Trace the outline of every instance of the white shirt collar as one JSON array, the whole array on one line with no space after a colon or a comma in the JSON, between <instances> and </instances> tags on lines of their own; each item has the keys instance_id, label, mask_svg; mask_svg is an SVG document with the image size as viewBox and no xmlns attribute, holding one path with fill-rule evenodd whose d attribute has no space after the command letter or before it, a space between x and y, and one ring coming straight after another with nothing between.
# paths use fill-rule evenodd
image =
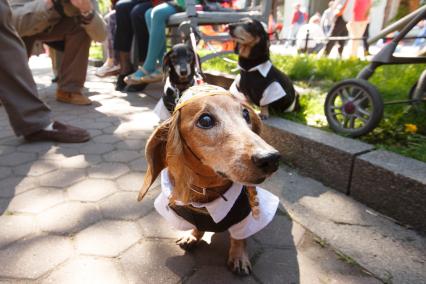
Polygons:
<instances>
[{"instance_id":1,"label":"white shirt collar","mask_svg":"<svg viewBox=\"0 0 426 284\"><path fill-rule=\"evenodd\" d=\"M248 72L256 71L256 70L260 72L260 74L264 77L266 77L268 73L272 66L272 64L270 60L268 60L250 69L249 68ZM238 67L241 70L245 70L239 64Z\"/></svg>"},{"instance_id":2,"label":"white shirt collar","mask_svg":"<svg viewBox=\"0 0 426 284\"><path fill-rule=\"evenodd\" d=\"M237 183L233 183L233 184L223 195L225 198L220 197L208 203L201 203L189 202L193 206L199 208L205 207L214 221L217 223L224 219L229 212L232 208L234 204L241 192L243 185ZM161 175L161 183L162 191L168 198L171 194L173 187L170 181L167 168L162 170ZM176 205L184 205L180 201L176 201Z\"/></svg>"}]
</instances>

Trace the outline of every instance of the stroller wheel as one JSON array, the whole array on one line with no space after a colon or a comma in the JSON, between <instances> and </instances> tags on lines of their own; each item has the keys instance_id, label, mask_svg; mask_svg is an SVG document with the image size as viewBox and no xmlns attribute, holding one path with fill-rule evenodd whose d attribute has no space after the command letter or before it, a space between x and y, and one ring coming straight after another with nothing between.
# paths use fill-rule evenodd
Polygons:
<instances>
[{"instance_id":1,"label":"stroller wheel","mask_svg":"<svg viewBox=\"0 0 426 284\"><path fill-rule=\"evenodd\" d=\"M337 84L331 89L327 95L325 103L324 110L330 128L336 132L351 137L358 137L366 134L375 128L381 120L383 113L383 101L378 91L372 84L365 80L359 79L348 79Z\"/></svg>"}]
</instances>

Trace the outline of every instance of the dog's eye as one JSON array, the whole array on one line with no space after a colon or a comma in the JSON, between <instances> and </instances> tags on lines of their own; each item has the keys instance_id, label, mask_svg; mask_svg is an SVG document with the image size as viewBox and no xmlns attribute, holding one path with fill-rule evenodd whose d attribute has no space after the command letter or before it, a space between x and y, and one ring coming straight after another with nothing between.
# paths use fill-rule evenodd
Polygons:
<instances>
[{"instance_id":1,"label":"dog's eye","mask_svg":"<svg viewBox=\"0 0 426 284\"><path fill-rule=\"evenodd\" d=\"M215 123L215 121L213 117L211 115L207 114L202 114L198 120L197 125L199 127L204 129L208 129L213 127Z\"/></svg>"},{"instance_id":2,"label":"dog's eye","mask_svg":"<svg viewBox=\"0 0 426 284\"><path fill-rule=\"evenodd\" d=\"M245 119L248 124L250 124L251 120L250 119L250 115L248 110L247 109L243 109L242 115L243 113L243 118Z\"/></svg>"}]
</instances>

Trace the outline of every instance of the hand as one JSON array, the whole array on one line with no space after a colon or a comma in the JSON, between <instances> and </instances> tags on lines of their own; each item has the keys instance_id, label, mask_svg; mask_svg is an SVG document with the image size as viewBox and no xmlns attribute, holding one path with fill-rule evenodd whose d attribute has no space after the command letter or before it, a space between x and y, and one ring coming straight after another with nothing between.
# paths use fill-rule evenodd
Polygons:
<instances>
[{"instance_id":1,"label":"hand","mask_svg":"<svg viewBox=\"0 0 426 284\"><path fill-rule=\"evenodd\" d=\"M44 0L44 1L46 5L47 9L49 9L53 7L53 3L52 0Z\"/></svg>"},{"instance_id":2,"label":"hand","mask_svg":"<svg viewBox=\"0 0 426 284\"><path fill-rule=\"evenodd\" d=\"M93 10L93 6L91 0L70 0L71 4L80 10L81 13L87 13L92 11Z\"/></svg>"}]
</instances>

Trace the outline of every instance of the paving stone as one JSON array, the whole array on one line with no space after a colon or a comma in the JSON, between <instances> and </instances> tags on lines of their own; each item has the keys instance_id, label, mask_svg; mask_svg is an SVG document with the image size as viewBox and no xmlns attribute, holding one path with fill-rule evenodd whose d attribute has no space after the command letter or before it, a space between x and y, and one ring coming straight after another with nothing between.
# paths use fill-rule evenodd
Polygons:
<instances>
[{"instance_id":1,"label":"paving stone","mask_svg":"<svg viewBox=\"0 0 426 284\"><path fill-rule=\"evenodd\" d=\"M0 180L7 177L11 175L12 171L10 168L6 167L0 167Z\"/></svg>"},{"instance_id":2,"label":"paving stone","mask_svg":"<svg viewBox=\"0 0 426 284\"><path fill-rule=\"evenodd\" d=\"M39 155L40 159L45 160L54 160L56 161L64 159L64 158L79 155L79 153L77 149L66 147L52 146L46 153L42 154Z\"/></svg>"},{"instance_id":3,"label":"paving stone","mask_svg":"<svg viewBox=\"0 0 426 284\"><path fill-rule=\"evenodd\" d=\"M144 174L140 173L132 172L125 175L124 175L117 179L117 183L120 189L126 191L130 191L139 192L144 180Z\"/></svg>"},{"instance_id":4,"label":"paving stone","mask_svg":"<svg viewBox=\"0 0 426 284\"><path fill-rule=\"evenodd\" d=\"M92 140L93 142L98 143L109 144L113 144L121 140L117 137L112 135L100 135L95 137Z\"/></svg>"},{"instance_id":5,"label":"paving stone","mask_svg":"<svg viewBox=\"0 0 426 284\"><path fill-rule=\"evenodd\" d=\"M112 126L104 128L101 130L102 134L111 135L115 133L115 129L118 127L115 126Z\"/></svg>"},{"instance_id":6,"label":"paving stone","mask_svg":"<svg viewBox=\"0 0 426 284\"><path fill-rule=\"evenodd\" d=\"M36 160L38 161L31 162L14 168L14 172L18 175L26 176L30 176L34 177L39 176L52 171L59 168L59 165L51 161L43 160Z\"/></svg>"},{"instance_id":7,"label":"paving stone","mask_svg":"<svg viewBox=\"0 0 426 284\"><path fill-rule=\"evenodd\" d=\"M146 144L146 139L128 139L115 144L116 148L121 149L127 150L131 150L144 151Z\"/></svg>"},{"instance_id":8,"label":"paving stone","mask_svg":"<svg viewBox=\"0 0 426 284\"><path fill-rule=\"evenodd\" d=\"M43 153L47 151L52 147L53 147L52 142L43 142L39 141L41 142L26 143L18 146L16 149L21 152L39 153Z\"/></svg>"},{"instance_id":9,"label":"paving stone","mask_svg":"<svg viewBox=\"0 0 426 284\"><path fill-rule=\"evenodd\" d=\"M88 129L96 129L101 130L103 129L111 126L111 123L106 122L92 121L84 125Z\"/></svg>"},{"instance_id":10,"label":"paving stone","mask_svg":"<svg viewBox=\"0 0 426 284\"><path fill-rule=\"evenodd\" d=\"M94 205L77 202L69 202L67 203L63 203L51 208L37 216L37 220L42 231L52 232L59 234L66 234L75 233L87 227L101 219L101 214Z\"/></svg>"},{"instance_id":11,"label":"paving stone","mask_svg":"<svg viewBox=\"0 0 426 284\"><path fill-rule=\"evenodd\" d=\"M251 276L245 277L241 277L234 274L224 265L222 266L204 266L197 268L195 273L187 280L186 279L185 283L190 284L209 283L207 284L231 284L246 283L251 284L259 283Z\"/></svg>"},{"instance_id":12,"label":"paving stone","mask_svg":"<svg viewBox=\"0 0 426 284\"><path fill-rule=\"evenodd\" d=\"M129 165L131 169L131 170L136 171L146 172L147 168L147 163L145 158L140 158L130 163Z\"/></svg>"},{"instance_id":13,"label":"paving stone","mask_svg":"<svg viewBox=\"0 0 426 284\"><path fill-rule=\"evenodd\" d=\"M126 164L120 163L100 163L96 165L89 168L88 171L89 177L105 179L114 179L128 172L129 172L129 168Z\"/></svg>"},{"instance_id":14,"label":"paving stone","mask_svg":"<svg viewBox=\"0 0 426 284\"><path fill-rule=\"evenodd\" d=\"M85 177L85 171L82 169L59 169L59 170L46 174L40 177L40 184L43 186L64 188L69 186L77 182Z\"/></svg>"},{"instance_id":15,"label":"paving stone","mask_svg":"<svg viewBox=\"0 0 426 284\"><path fill-rule=\"evenodd\" d=\"M44 280L40 283L51 283L55 284L59 283L64 284L88 284L99 283L106 284L110 283L113 284L127 283L126 279L124 278L118 265L113 260L107 259L84 256L79 256L68 261L58 269L53 272Z\"/></svg>"},{"instance_id":16,"label":"paving stone","mask_svg":"<svg viewBox=\"0 0 426 284\"><path fill-rule=\"evenodd\" d=\"M14 197L10 202L8 209L9 211L16 212L29 213L38 214L44 210L63 202L65 199L63 191L57 189L51 188L37 188L26 192Z\"/></svg>"},{"instance_id":17,"label":"paving stone","mask_svg":"<svg viewBox=\"0 0 426 284\"><path fill-rule=\"evenodd\" d=\"M280 215L276 215L270 224L259 232L254 235L254 238L261 243L264 247L284 248L293 247L300 241L303 235L305 230L299 225L291 220L288 216Z\"/></svg>"},{"instance_id":18,"label":"paving stone","mask_svg":"<svg viewBox=\"0 0 426 284\"><path fill-rule=\"evenodd\" d=\"M80 253L84 254L111 257L115 257L135 243L142 237L142 235L137 225L133 222L105 220L94 225L78 233L75 238L77 248Z\"/></svg>"},{"instance_id":19,"label":"paving stone","mask_svg":"<svg viewBox=\"0 0 426 284\"><path fill-rule=\"evenodd\" d=\"M91 165L90 164L86 159L84 155L75 155L77 156L68 157L62 160L60 164L62 168L78 168L82 169L86 168Z\"/></svg>"},{"instance_id":20,"label":"paving stone","mask_svg":"<svg viewBox=\"0 0 426 284\"><path fill-rule=\"evenodd\" d=\"M95 179L84 179L84 180L68 188L68 193L71 200L77 200L91 202L95 202L107 196L112 194L113 192L117 191L117 187L115 183L111 181L107 180Z\"/></svg>"},{"instance_id":21,"label":"paving stone","mask_svg":"<svg viewBox=\"0 0 426 284\"><path fill-rule=\"evenodd\" d=\"M35 232L36 230L34 218L33 216L11 215L2 215L0 218L0 248L1 248L27 235Z\"/></svg>"},{"instance_id":22,"label":"paving stone","mask_svg":"<svg viewBox=\"0 0 426 284\"><path fill-rule=\"evenodd\" d=\"M103 157L106 161L113 162L129 162L134 160L141 156L140 155L138 152L134 151L121 150L117 150L103 155Z\"/></svg>"},{"instance_id":23,"label":"paving stone","mask_svg":"<svg viewBox=\"0 0 426 284\"><path fill-rule=\"evenodd\" d=\"M118 192L104 199L99 203L100 209L103 215L107 218L111 219L134 220L146 215L153 210L153 200L155 196L149 192L142 202L137 201L137 192Z\"/></svg>"},{"instance_id":24,"label":"paving stone","mask_svg":"<svg viewBox=\"0 0 426 284\"><path fill-rule=\"evenodd\" d=\"M2 156L12 152L16 151L15 147L7 146L5 145L0 145L0 156ZM2 121L1 119L0 121ZM2 143L3 144L3 140Z\"/></svg>"},{"instance_id":25,"label":"paving stone","mask_svg":"<svg viewBox=\"0 0 426 284\"><path fill-rule=\"evenodd\" d=\"M0 251L0 277L11 278L23 278L34 279L38 278L64 261L72 255L73 248L71 242L64 237L54 236L39 236L22 240Z\"/></svg>"},{"instance_id":26,"label":"paving stone","mask_svg":"<svg viewBox=\"0 0 426 284\"><path fill-rule=\"evenodd\" d=\"M170 225L154 210L146 216L138 220L138 223L142 231L142 234L147 238L166 238L177 239L187 234L190 231L180 231L175 229Z\"/></svg>"},{"instance_id":27,"label":"paving stone","mask_svg":"<svg viewBox=\"0 0 426 284\"><path fill-rule=\"evenodd\" d=\"M0 158L0 166L15 166L26 163L26 162L33 161L37 158L37 155L33 153L28 153L14 152L16 153L11 153L4 155L3 154Z\"/></svg>"},{"instance_id":28,"label":"paving stone","mask_svg":"<svg viewBox=\"0 0 426 284\"><path fill-rule=\"evenodd\" d=\"M359 267L349 259L345 259L343 255L339 256L328 246L322 246L315 242L312 234L308 233L299 247L297 257L301 283L347 283L378 284L382 282L368 274Z\"/></svg>"},{"instance_id":29,"label":"paving stone","mask_svg":"<svg viewBox=\"0 0 426 284\"><path fill-rule=\"evenodd\" d=\"M160 240L153 241L144 241L135 245L123 254L120 261L127 279L128 279L129 283L140 283L142 278L144 283L148 284L167 283L178 283L185 276L190 274L193 269L195 264L193 258L188 254L187 254L173 242L168 242Z\"/></svg>"},{"instance_id":30,"label":"paving stone","mask_svg":"<svg viewBox=\"0 0 426 284\"><path fill-rule=\"evenodd\" d=\"M426 163L405 157L383 150L378 150L357 157L354 164L351 187L351 196L372 208L405 224L413 226L426 233Z\"/></svg>"},{"instance_id":31,"label":"paving stone","mask_svg":"<svg viewBox=\"0 0 426 284\"><path fill-rule=\"evenodd\" d=\"M20 177L11 176L2 180L1 179L1 183L0 198L4 197L2 198L12 197L16 195L37 187L39 183L38 179L29 177L26 178Z\"/></svg>"},{"instance_id":32,"label":"paving stone","mask_svg":"<svg viewBox=\"0 0 426 284\"><path fill-rule=\"evenodd\" d=\"M294 249L268 249L258 256L253 266L253 272L257 279L259 279L261 283L299 283L300 275L299 267L297 259L297 251Z\"/></svg>"},{"instance_id":33,"label":"paving stone","mask_svg":"<svg viewBox=\"0 0 426 284\"><path fill-rule=\"evenodd\" d=\"M99 143L86 143L85 145L79 148L80 152L86 154L102 154L107 153L113 150L114 148L111 144Z\"/></svg>"},{"instance_id":34,"label":"paving stone","mask_svg":"<svg viewBox=\"0 0 426 284\"><path fill-rule=\"evenodd\" d=\"M91 137L91 139L92 139L103 134L104 133L100 130L96 129L87 129L87 130L89 133Z\"/></svg>"}]
</instances>

